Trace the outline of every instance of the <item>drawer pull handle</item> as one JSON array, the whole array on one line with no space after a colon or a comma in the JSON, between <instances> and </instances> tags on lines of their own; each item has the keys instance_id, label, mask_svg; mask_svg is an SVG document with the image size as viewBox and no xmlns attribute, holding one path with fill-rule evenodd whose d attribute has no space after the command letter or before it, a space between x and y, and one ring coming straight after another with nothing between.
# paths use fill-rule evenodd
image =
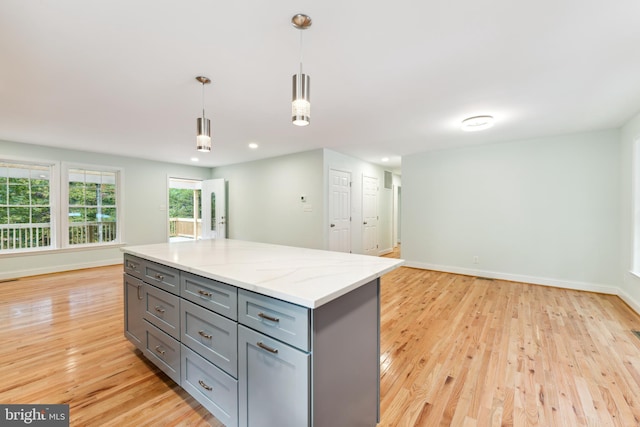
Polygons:
<instances>
[{"instance_id":1,"label":"drawer pull handle","mask_svg":"<svg viewBox=\"0 0 640 427\"><path fill-rule=\"evenodd\" d=\"M159 346L156 346L155 349L155 351L163 356L164 356L166 352L164 351L166 350L161 350L163 349Z\"/></svg>"},{"instance_id":2,"label":"drawer pull handle","mask_svg":"<svg viewBox=\"0 0 640 427\"><path fill-rule=\"evenodd\" d=\"M159 306L155 306L155 311L157 311L159 313L163 314L165 313L165 309L164 309Z\"/></svg>"},{"instance_id":3,"label":"drawer pull handle","mask_svg":"<svg viewBox=\"0 0 640 427\"><path fill-rule=\"evenodd\" d=\"M200 380L198 382L200 386L207 390L208 391L212 391L212 387L206 384L204 381Z\"/></svg>"},{"instance_id":4,"label":"drawer pull handle","mask_svg":"<svg viewBox=\"0 0 640 427\"><path fill-rule=\"evenodd\" d=\"M273 317L261 312L257 314L259 315L258 316L264 319L274 322L279 322L279 318Z\"/></svg>"},{"instance_id":5,"label":"drawer pull handle","mask_svg":"<svg viewBox=\"0 0 640 427\"><path fill-rule=\"evenodd\" d=\"M135 269L137 265L135 263L129 262L127 264L127 268L130 269Z\"/></svg>"},{"instance_id":6,"label":"drawer pull handle","mask_svg":"<svg viewBox=\"0 0 640 427\"><path fill-rule=\"evenodd\" d=\"M212 296L212 293L204 291L205 290L198 290L198 293L203 296L210 297Z\"/></svg>"},{"instance_id":7,"label":"drawer pull handle","mask_svg":"<svg viewBox=\"0 0 640 427\"><path fill-rule=\"evenodd\" d=\"M201 330L197 332L199 333L198 334L207 339L212 339L212 335L210 335Z\"/></svg>"},{"instance_id":8,"label":"drawer pull handle","mask_svg":"<svg viewBox=\"0 0 640 427\"><path fill-rule=\"evenodd\" d=\"M271 353L276 354L278 353L278 350L274 348L270 347L266 345L261 342L257 342L257 346Z\"/></svg>"},{"instance_id":9,"label":"drawer pull handle","mask_svg":"<svg viewBox=\"0 0 640 427\"><path fill-rule=\"evenodd\" d=\"M156 276L155 277L156 279L161 281L164 280L164 276L158 273L154 275Z\"/></svg>"}]
</instances>

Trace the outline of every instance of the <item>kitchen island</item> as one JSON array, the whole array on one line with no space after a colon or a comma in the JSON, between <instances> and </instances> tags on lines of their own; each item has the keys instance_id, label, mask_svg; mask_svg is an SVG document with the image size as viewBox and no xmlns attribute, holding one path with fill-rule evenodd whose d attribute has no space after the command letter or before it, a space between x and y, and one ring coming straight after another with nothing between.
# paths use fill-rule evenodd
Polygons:
<instances>
[{"instance_id":1,"label":"kitchen island","mask_svg":"<svg viewBox=\"0 0 640 427\"><path fill-rule=\"evenodd\" d=\"M124 247L125 335L147 357L227 426L375 426L379 419L379 350L380 276L402 265L402 260L224 239Z\"/></svg>"}]
</instances>

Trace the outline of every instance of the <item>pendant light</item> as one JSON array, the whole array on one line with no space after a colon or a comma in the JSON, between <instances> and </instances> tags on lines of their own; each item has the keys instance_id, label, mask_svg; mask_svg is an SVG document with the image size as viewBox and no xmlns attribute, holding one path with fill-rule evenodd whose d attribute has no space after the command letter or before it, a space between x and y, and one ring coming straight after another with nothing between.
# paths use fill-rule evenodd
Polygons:
<instances>
[{"instance_id":1,"label":"pendant light","mask_svg":"<svg viewBox=\"0 0 640 427\"><path fill-rule=\"evenodd\" d=\"M292 81L293 85L292 108L292 124L299 126L307 126L310 121L310 75L303 74L302 65L302 31L310 27L313 22L309 16L302 14L297 14L292 17L291 21L293 26L300 30L300 61L299 72L293 75Z\"/></svg>"},{"instance_id":2,"label":"pendant light","mask_svg":"<svg viewBox=\"0 0 640 427\"><path fill-rule=\"evenodd\" d=\"M198 151L205 152L211 152L211 133L210 120L205 117L204 102L204 85L211 83L210 78L199 76L195 79L202 84L202 117L197 118L197 135L196 139L197 145L196 147Z\"/></svg>"}]
</instances>

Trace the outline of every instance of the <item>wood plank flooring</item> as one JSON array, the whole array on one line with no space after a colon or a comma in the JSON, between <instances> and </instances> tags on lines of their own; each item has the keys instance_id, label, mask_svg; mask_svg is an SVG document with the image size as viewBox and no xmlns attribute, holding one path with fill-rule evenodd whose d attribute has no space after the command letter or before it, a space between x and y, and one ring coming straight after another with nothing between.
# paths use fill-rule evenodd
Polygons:
<instances>
[{"instance_id":1,"label":"wood plank flooring","mask_svg":"<svg viewBox=\"0 0 640 427\"><path fill-rule=\"evenodd\" d=\"M382 279L381 394L382 426L640 426L640 341L630 330L640 330L640 317L615 296L604 295L414 269L402 267ZM123 336L122 266L112 266L35 277L0 283L0 403L69 403L72 426L222 426L211 415L143 357Z\"/></svg>"}]
</instances>

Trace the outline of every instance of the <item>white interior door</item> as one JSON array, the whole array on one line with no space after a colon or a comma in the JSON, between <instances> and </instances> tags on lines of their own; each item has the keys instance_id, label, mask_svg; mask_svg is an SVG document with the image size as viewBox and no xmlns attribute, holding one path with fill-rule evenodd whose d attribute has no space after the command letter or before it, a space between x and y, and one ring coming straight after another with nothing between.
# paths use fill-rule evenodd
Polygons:
<instances>
[{"instance_id":1,"label":"white interior door","mask_svg":"<svg viewBox=\"0 0 640 427\"><path fill-rule=\"evenodd\" d=\"M378 178L363 176L363 193L362 197L363 215L363 253L369 255L378 255L378 234L377 230L378 222Z\"/></svg>"},{"instance_id":2,"label":"white interior door","mask_svg":"<svg viewBox=\"0 0 640 427\"><path fill-rule=\"evenodd\" d=\"M201 238L206 239L227 238L226 227L227 220L226 215L226 188L224 179L202 180L202 225Z\"/></svg>"},{"instance_id":3,"label":"white interior door","mask_svg":"<svg viewBox=\"0 0 640 427\"><path fill-rule=\"evenodd\" d=\"M347 252L351 252L351 174L347 172L330 169L329 208L330 215L329 244L329 249L333 251Z\"/></svg>"}]
</instances>

